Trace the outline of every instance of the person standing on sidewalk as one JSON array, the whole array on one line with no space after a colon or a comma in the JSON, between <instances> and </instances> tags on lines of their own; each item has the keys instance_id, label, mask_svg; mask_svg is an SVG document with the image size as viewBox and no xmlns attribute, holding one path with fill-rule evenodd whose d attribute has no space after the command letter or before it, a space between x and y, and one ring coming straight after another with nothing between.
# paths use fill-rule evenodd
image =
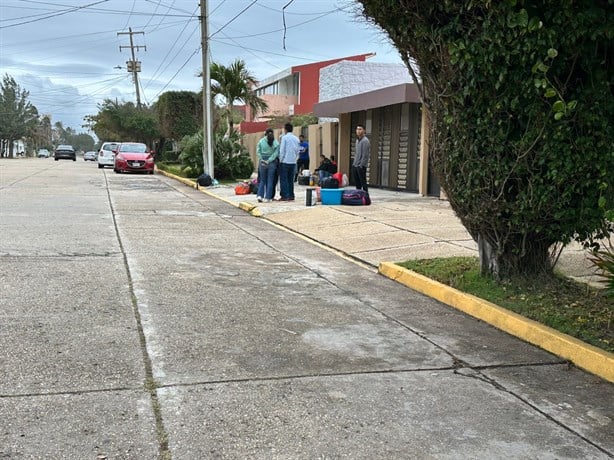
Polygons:
<instances>
[{"instance_id":1,"label":"person standing on sidewalk","mask_svg":"<svg viewBox=\"0 0 614 460\"><path fill-rule=\"evenodd\" d=\"M280 187L281 201L292 201L295 199L294 192L294 178L300 146L300 142L297 136L293 134L293 125L287 122L284 126L285 133L281 139L279 158L280 158Z\"/></svg>"},{"instance_id":2,"label":"person standing on sidewalk","mask_svg":"<svg viewBox=\"0 0 614 460\"><path fill-rule=\"evenodd\" d=\"M295 175L295 182L297 179L298 175L301 175L303 170L309 170L310 163L309 154L309 145L302 133L299 137L300 142L299 157L297 163L297 172Z\"/></svg>"},{"instance_id":3,"label":"person standing on sidewalk","mask_svg":"<svg viewBox=\"0 0 614 460\"><path fill-rule=\"evenodd\" d=\"M269 128L265 132L265 136L257 143L258 175L259 179L257 197L258 202L264 201L269 202L273 199L275 192L275 178L277 171L277 166L280 146L279 142L275 139L273 130Z\"/></svg>"},{"instance_id":4,"label":"person standing on sidewalk","mask_svg":"<svg viewBox=\"0 0 614 460\"><path fill-rule=\"evenodd\" d=\"M356 128L356 133L357 137L356 144L354 161L352 166L356 189L361 189L368 193L367 175L366 174L370 156L370 142L366 136L364 125L358 124Z\"/></svg>"}]
</instances>

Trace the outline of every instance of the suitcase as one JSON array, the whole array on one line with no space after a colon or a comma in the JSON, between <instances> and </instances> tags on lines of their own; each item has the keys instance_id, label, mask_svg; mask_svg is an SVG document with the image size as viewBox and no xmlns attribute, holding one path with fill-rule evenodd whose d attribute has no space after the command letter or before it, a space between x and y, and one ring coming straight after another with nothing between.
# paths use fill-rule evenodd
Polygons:
<instances>
[{"instance_id":1,"label":"suitcase","mask_svg":"<svg viewBox=\"0 0 614 460\"><path fill-rule=\"evenodd\" d=\"M298 185L304 185L308 186L310 182L310 176L300 176L299 174L298 179Z\"/></svg>"},{"instance_id":2,"label":"suitcase","mask_svg":"<svg viewBox=\"0 0 614 460\"><path fill-rule=\"evenodd\" d=\"M357 190L344 190L342 196L342 205L358 206L365 205L370 205L371 201L368 192L361 190L355 189Z\"/></svg>"}]
</instances>

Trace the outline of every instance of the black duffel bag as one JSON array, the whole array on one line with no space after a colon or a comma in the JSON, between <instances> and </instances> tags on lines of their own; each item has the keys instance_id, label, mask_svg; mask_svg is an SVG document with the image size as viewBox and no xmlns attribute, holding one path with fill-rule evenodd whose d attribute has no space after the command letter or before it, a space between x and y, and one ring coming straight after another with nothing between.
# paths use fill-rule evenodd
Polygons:
<instances>
[{"instance_id":1,"label":"black duffel bag","mask_svg":"<svg viewBox=\"0 0 614 460\"><path fill-rule=\"evenodd\" d=\"M338 189L339 187L339 182L336 178L332 177L327 177L320 181L320 187L326 189Z\"/></svg>"}]
</instances>

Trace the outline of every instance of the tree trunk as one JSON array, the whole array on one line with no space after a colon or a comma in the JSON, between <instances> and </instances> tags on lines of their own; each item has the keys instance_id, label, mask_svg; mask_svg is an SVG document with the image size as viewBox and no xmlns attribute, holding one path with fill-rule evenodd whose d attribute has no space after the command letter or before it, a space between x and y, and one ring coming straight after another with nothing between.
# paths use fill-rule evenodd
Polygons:
<instances>
[{"instance_id":1,"label":"tree trunk","mask_svg":"<svg viewBox=\"0 0 614 460\"><path fill-rule=\"evenodd\" d=\"M480 274L483 276L490 276L496 279L499 279L499 265L497 257L495 255L495 251L491 244L480 234L478 236L478 245L480 269Z\"/></svg>"},{"instance_id":2,"label":"tree trunk","mask_svg":"<svg viewBox=\"0 0 614 460\"><path fill-rule=\"evenodd\" d=\"M529 235L525 236L526 241L531 242L525 245L520 241L515 241L506 248L502 248L495 246L482 234L478 234L478 245L480 272L481 276L489 276L496 279L505 279L518 276L529 277L540 276L546 274L551 274L553 268L549 250L553 243L540 240L537 235ZM521 248L526 246L526 250L519 254L508 248Z\"/></svg>"}]
</instances>

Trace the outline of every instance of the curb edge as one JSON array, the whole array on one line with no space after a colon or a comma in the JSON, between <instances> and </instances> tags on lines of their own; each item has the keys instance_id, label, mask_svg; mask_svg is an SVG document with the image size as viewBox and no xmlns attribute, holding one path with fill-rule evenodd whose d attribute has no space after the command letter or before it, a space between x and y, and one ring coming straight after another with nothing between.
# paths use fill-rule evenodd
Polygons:
<instances>
[{"instance_id":1,"label":"curb edge","mask_svg":"<svg viewBox=\"0 0 614 460\"><path fill-rule=\"evenodd\" d=\"M378 273L485 322L507 333L570 361L577 366L614 384L614 354L610 353L546 326L472 295L462 292L417 273L399 266L391 262L380 262L378 269Z\"/></svg>"}]
</instances>

